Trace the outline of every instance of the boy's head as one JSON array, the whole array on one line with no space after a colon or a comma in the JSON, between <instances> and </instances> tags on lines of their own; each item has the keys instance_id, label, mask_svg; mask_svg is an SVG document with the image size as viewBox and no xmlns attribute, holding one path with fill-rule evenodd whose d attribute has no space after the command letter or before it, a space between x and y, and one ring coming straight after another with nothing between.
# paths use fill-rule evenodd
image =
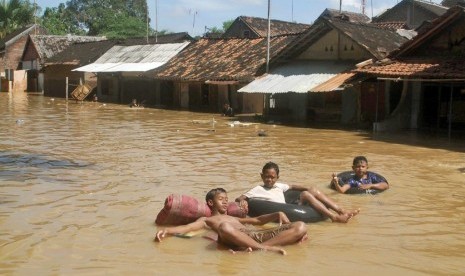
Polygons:
<instances>
[{"instance_id":1,"label":"boy's head","mask_svg":"<svg viewBox=\"0 0 465 276\"><path fill-rule=\"evenodd\" d=\"M367 173L368 167L368 162L366 157L362 156L358 156L354 158L353 163L352 169L354 170L355 174L359 177L361 177Z\"/></svg>"},{"instance_id":2,"label":"boy's head","mask_svg":"<svg viewBox=\"0 0 465 276\"><path fill-rule=\"evenodd\" d=\"M205 198L208 206L213 212L217 211L221 214L225 214L227 211L228 199L226 190L222 188L216 188L211 190L207 193Z\"/></svg>"},{"instance_id":3,"label":"boy's head","mask_svg":"<svg viewBox=\"0 0 465 276\"><path fill-rule=\"evenodd\" d=\"M353 160L353 166L355 166L361 162L364 162L368 164L367 158L364 156L356 156Z\"/></svg>"},{"instance_id":4,"label":"boy's head","mask_svg":"<svg viewBox=\"0 0 465 276\"><path fill-rule=\"evenodd\" d=\"M262 169L261 177L266 188L272 188L276 182L279 178L279 167L276 163L272 162L267 162Z\"/></svg>"}]
</instances>

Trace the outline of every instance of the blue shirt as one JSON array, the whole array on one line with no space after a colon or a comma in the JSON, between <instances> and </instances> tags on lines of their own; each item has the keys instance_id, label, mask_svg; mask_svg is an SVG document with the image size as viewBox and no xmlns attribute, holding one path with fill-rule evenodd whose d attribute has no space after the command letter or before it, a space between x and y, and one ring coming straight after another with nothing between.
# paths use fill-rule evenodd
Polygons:
<instances>
[{"instance_id":1,"label":"blue shirt","mask_svg":"<svg viewBox=\"0 0 465 276\"><path fill-rule=\"evenodd\" d=\"M378 174L371 172L367 172L367 177L366 179L362 179L358 177L358 176L354 174L347 178L343 179L341 179L343 184L349 184L351 188L355 188L360 186L362 184L374 184L384 182L388 183L387 182L387 180L383 177Z\"/></svg>"}]
</instances>

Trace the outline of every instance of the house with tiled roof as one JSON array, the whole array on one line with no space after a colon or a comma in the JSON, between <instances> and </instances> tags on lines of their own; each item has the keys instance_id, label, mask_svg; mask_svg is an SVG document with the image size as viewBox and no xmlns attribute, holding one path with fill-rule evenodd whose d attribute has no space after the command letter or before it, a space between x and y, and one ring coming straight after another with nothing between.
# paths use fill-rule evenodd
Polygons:
<instances>
[{"instance_id":1,"label":"house with tiled roof","mask_svg":"<svg viewBox=\"0 0 465 276\"><path fill-rule=\"evenodd\" d=\"M378 130L406 129L419 129L448 130L449 136L452 130L465 129L465 12L463 8L457 6L449 9L446 13L432 22L427 29L403 45L384 59L370 60L361 64L355 72L377 81L377 87L384 88L382 94L389 98L391 106L385 120L382 120L375 125Z\"/></svg>"},{"instance_id":2,"label":"house with tiled roof","mask_svg":"<svg viewBox=\"0 0 465 276\"><path fill-rule=\"evenodd\" d=\"M38 25L32 25L17 29L13 32L8 34L0 40L0 70L3 82L0 91L8 91L8 85L7 81L12 81L12 86L19 90L24 90L26 85L22 85L23 78L19 77L25 75L24 72L19 72L22 68L21 59L29 34L46 34L46 30ZM9 76L4 76L5 72L7 72ZM17 77L13 78L16 73Z\"/></svg>"},{"instance_id":3,"label":"house with tiled roof","mask_svg":"<svg viewBox=\"0 0 465 276\"><path fill-rule=\"evenodd\" d=\"M334 9L327 8L321 13L319 17L323 17L333 19L338 19L351 22L357 22L368 23L371 19L366 15L362 13L351 12L347 11L341 11Z\"/></svg>"},{"instance_id":4,"label":"house with tiled roof","mask_svg":"<svg viewBox=\"0 0 465 276\"><path fill-rule=\"evenodd\" d=\"M265 102L270 114L283 115L287 113L294 120L307 120L330 121L348 123L358 123L360 119L360 109L366 107L357 105L360 97L359 87L347 87L342 84L355 75L349 71L358 63L369 58L381 59L400 46L407 40L395 32L379 28L372 24L361 22L350 22L347 17L338 18L324 15L319 17L309 29L300 35L276 56L270 60L270 72L262 76L238 91L242 93L267 95L270 101Z\"/></svg>"},{"instance_id":5,"label":"house with tiled roof","mask_svg":"<svg viewBox=\"0 0 465 276\"><path fill-rule=\"evenodd\" d=\"M392 7L384 11L378 15L372 18L372 23L379 23L383 22L392 24L395 23L403 22L408 29L414 29L421 25L425 21L432 20L440 16L446 12L448 8L439 4L435 3L431 1L419 0L402 0Z\"/></svg>"},{"instance_id":6,"label":"house with tiled roof","mask_svg":"<svg viewBox=\"0 0 465 276\"><path fill-rule=\"evenodd\" d=\"M144 45L148 44L177 43L194 40L191 36L183 32L156 36L158 37L151 36L147 38L138 38L116 39L88 42L76 43L71 45L63 51L47 59L43 66L44 78L44 95L54 97L65 97L64 91L66 91L66 78L68 78L68 91L71 92L79 83L85 83L92 87L97 87L97 72L72 71L76 69L94 62L103 55L115 45L123 46ZM101 100L105 99L102 96Z\"/></svg>"},{"instance_id":7,"label":"house with tiled roof","mask_svg":"<svg viewBox=\"0 0 465 276\"><path fill-rule=\"evenodd\" d=\"M33 92L44 91L44 84L43 82L44 78L42 69L47 60L51 58L55 55L63 51L73 44L75 43L97 41L106 40L106 37L81 36L67 35L62 36L56 35L29 35L24 50L21 60L22 65L22 69L27 70L27 91Z\"/></svg>"},{"instance_id":8,"label":"house with tiled roof","mask_svg":"<svg viewBox=\"0 0 465 276\"><path fill-rule=\"evenodd\" d=\"M263 110L263 101L262 97L246 96L242 97L236 92L239 88L252 81L258 76L265 72L267 51L267 38L250 39L246 38L212 39L203 38L193 43L172 59L167 64L148 74L149 77L164 81L170 86L173 93L165 93L163 97L168 97L163 101L167 106L201 111L218 112L225 102L229 102L236 111L246 113ZM275 56L292 41L297 35L272 36L270 43L270 57Z\"/></svg>"},{"instance_id":9,"label":"house with tiled roof","mask_svg":"<svg viewBox=\"0 0 465 276\"><path fill-rule=\"evenodd\" d=\"M224 38L262 38L267 37L268 27L268 19L256 17L244 16L240 16L235 19L231 25L225 32L222 36ZM276 36L293 34L297 34L302 32L306 30L310 25L306 24L290 22L278 20L270 19L270 36Z\"/></svg>"}]
</instances>

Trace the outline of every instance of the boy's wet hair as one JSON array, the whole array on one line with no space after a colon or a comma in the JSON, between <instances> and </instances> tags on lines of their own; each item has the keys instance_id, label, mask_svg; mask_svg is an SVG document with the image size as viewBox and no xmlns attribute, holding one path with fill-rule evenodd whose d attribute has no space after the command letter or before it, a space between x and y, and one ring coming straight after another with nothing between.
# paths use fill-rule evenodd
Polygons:
<instances>
[{"instance_id":1,"label":"boy's wet hair","mask_svg":"<svg viewBox=\"0 0 465 276\"><path fill-rule=\"evenodd\" d=\"M271 162L266 163L262 169L262 173L264 173L266 170L273 169L275 170L277 175L279 175L279 167L276 163L269 161Z\"/></svg>"},{"instance_id":2,"label":"boy's wet hair","mask_svg":"<svg viewBox=\"0 0 465 276\"><path fill-rule=\"evenodd\" d=\"M215 195L221 193L227 193L225 189L221 188L216 188L211 190L207 193L205 198L208 203L208 200L213 200Z\"/></svg>"},{"instance_id":3,"label":"boy's wet hair","mask_svg":"<svg viewBox=\"0 0 465 276\"><path fill-rule=\"evenodd\" d=\"M358 164L359 163L364 162L368 164L368 161L366 157L364 156L356 156L353 160L353 164L354 166Z\"/></svg>"}]
</instances>

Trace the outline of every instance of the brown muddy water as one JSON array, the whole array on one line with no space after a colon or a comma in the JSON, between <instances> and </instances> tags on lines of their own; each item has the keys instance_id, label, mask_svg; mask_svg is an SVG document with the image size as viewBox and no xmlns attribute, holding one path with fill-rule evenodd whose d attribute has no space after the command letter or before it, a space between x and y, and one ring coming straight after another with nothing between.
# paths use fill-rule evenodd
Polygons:
<instances>
[{"instance_id":1,"label":"brown muddy water","mask_svg":"<svg viewBox=\"0 0 465 276\"><path fill-rule=\"evenodd\" d=\"M131 109L126 106L87 102L77 103L17 92L0 94L0 275L262 275L266 273L275 275L465 275L465 205L464 201L465 167L465 144L462 139L450 140L435 136L423 137L417 134L373 135L369 132L263 124L240 127L229 127L226 118L210 114L154 109ZM209 189L220 186L228 190L231 200L260 181L259 174L262 165L271 159L281 165L281 182L316 186L347 208L361 207L362 212L346 225L328 221L308 224L309 240L303 244L287 246L288 256L282 256L268 252L232 255L201 235L188 239L169 237L161 244L153 242L155 230L154 219L169 193L182 193L201 199ZM352 158L357 155L367 155L371 169L385 176L391 184L391 189L379 195L339 195L327 187L331 173L350 169ZM256 132L261 129L267 131L268 137L259 137ZM214 117L216 125L208 123Z\"/></svg>"}]
</instances>

